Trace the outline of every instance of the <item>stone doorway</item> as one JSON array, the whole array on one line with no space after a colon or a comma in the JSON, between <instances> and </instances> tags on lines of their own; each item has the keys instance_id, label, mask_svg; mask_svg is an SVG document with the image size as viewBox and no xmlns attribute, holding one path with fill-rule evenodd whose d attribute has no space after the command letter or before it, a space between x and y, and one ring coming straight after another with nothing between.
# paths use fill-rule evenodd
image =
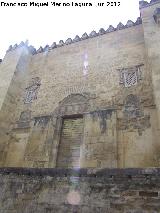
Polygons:
<instances>
[{"instance_id":1,"label":"stone doorway","mask_svg":"<svg viewBox=\"0 0 160 213\"><path fill-rule=\"evenodd\" d=\"M57 160L57 167L62 168L80 168L80 148L83 141L83 136L84 120L82 115L81 115L76 116L75 114L75 116L63 118L62 123L61 135L60 140L58 151Z\"/></svg>"}]
</instances>

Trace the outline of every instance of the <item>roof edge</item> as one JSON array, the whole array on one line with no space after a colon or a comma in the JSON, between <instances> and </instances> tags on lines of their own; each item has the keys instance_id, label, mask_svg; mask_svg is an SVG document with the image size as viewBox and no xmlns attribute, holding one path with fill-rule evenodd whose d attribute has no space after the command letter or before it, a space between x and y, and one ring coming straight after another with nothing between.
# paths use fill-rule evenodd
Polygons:
<instances>
[{"instance_id":1,"label":"roof edge","mask_svg":"<svg viewBox=\"0 0 160 213\"><path fill-rule=\"evenodd\" d=\"M134 22L130 20L127 21L126 25L124 25L120 22L115 29L112 25L109 25L108 29L106 30L105 30L102 28L101 27L98 33L95 31L93 30L89 35L85 32L80 38L77 34L74 39L68 38L65 42L62 40L61 39L57 45L54 41L50 47L48 44L44 47L40 46L36 51L36 48L33 46L32 45L28 46L28 41L24 42L23 41L18 45L19 44L11 45L10 45L7 51L8 52L15 50L20 47L24 46L27 47L31 54L33 55L44 52L47 52L59 47L66 46L70 44L79 42L87 39L97 37L106 34L116 31L122 30L128 28L129 28L142 24L142 20L141 17L138 17L136 21L137 22Z\"/></svg>"}]
</instances>

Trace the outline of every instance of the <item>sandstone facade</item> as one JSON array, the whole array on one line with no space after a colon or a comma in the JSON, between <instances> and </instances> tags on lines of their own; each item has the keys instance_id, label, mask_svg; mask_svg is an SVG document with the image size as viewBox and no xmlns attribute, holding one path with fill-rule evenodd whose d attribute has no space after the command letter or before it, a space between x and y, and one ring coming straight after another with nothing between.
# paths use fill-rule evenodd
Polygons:
<instances>
[{"instance_id":1,"label":"sandstone facade","mask_svg":"<svg viewBox=\"0 0 160 213\"><path fill-rule=\"evenodd\" d=\"M61 40L58 45L54 42L51 46L41 47L37 50L23 42L19 45L10 46L3 60L0 64L0 167L27 167L50 168L59 167L66 168L70 167L95 168L160 167L160 161L160 39L160 0L153 0L149 3L144 1L140 3L141 18L138 18L136 22L128 21L125 26L121 23L115 28L111 25L106 31L102 29L97 33L93 30L88 36L85 32L80 39L78 35L74 39L68 38L65 43Z\"/></svg>"}]
</instances>

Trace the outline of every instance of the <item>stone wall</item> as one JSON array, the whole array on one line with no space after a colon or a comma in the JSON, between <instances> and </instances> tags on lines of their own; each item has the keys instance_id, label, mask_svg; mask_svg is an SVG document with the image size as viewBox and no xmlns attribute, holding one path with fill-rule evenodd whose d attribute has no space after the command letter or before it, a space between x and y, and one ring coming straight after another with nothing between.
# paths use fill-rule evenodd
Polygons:
<instances>
[{"instance_id":1,"label":"stone wall","mask_svg":"<svg viewBox=\"0 0 160 213\"><path fill-rule=\"evenodd\" d=\"M90 169L73 170L55 169L19 169L15 168L13 169L0 169L0 213L55 213L53 212L62 213L70 212L75 213L91 213L95 212L104 213L160 213L160 169L115 169L94 170Z\"/></svg>"},{"instance_id":2,"label":"stone wall","mask_svg":"<svg viewBox=\"0 0 160 213\"><path fill-rule=\"evenodd\" d=\"M17 167L56 167L57 163L57 154L59 149L63 124L63 120L67 117L81 116L83 119L83 135L80 147L80 167L106 168L151 167L160 166L159 143L160 132L159 121L159 63L160 59L159 50L159 33L158 8L160 4L159 0L154 0L149 3L141 2L141 17L134 23L130 21L125 25L119 24L116 29L110 26L108 30L97 33L93 32L88 36L85 34L80 38L65 41L65 43L61 41L58 45L47 46L36 51L32 47L28 47L27 43L22 43L18 46L10 47L5 57L0 66L0 80L3 87L0 91L0 166ZM70 129L68 134L72 134Z\"/></svg>"}]
</instances>

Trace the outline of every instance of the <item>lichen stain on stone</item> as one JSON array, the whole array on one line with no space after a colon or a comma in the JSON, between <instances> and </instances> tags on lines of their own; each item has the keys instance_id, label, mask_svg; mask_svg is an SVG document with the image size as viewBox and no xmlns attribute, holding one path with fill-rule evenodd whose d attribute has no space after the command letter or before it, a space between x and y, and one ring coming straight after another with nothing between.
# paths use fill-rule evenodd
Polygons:
<instances>
[{"instance_id":1,"label":"lichen stain on stone","mask_svg":"<svg viewBox=\"0 0 160 213\"><path fill-rule=\"evenodd\" d=\"M108 110L103 110L95 111L90 113L92 117L93 122L97 121L98 119L99 121L99 123L101 131L102 134L106 132L107 128L107 119L111 119L112 114L113 110L114 109L106 109Z\"/></svg>"}]
</instances>

